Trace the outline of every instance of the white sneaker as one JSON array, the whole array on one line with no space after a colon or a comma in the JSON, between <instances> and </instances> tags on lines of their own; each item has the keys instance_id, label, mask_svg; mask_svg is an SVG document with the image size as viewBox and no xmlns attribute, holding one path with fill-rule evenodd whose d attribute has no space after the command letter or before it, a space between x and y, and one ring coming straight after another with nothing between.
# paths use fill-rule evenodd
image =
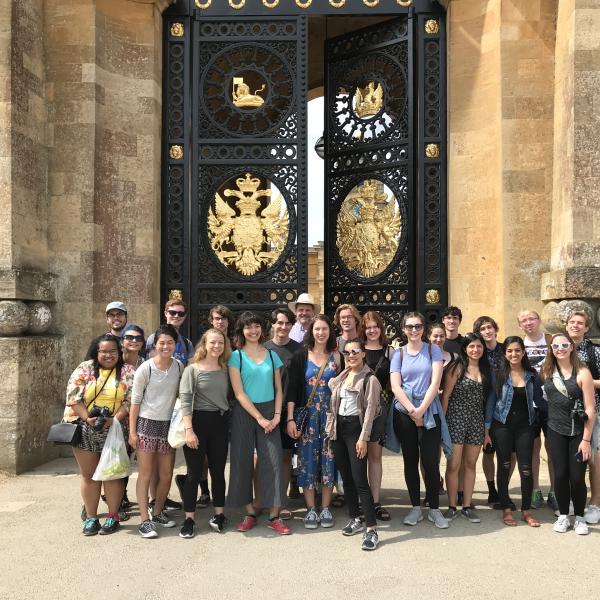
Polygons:
<instances>
[{"instance_id":1,"label":"white sneaker","mask_svg":"<svg viewBox=\"0 0 600 600\"><path fill-rule=\"evenodd\" d=\"M560 533L566 533L570 526L570 521L568 515L560 515L556 521L553 526L554 531Z\"/></svg>"},{"instance_id":2,"label":"white sneaker","mask_svg":"<svg viewBox=\"0 0 600 600\"><path fill-rule=\"evenodd\" d=\"M412 508L402 522L406 525L415 526L419 522L423 520L423 516L422 511L420 507L417 506Z\"/></svg>"},{"instance_id":3,"label":"white sneaker","mask_svg":"<svg viewBox=\"0 0 600 600\"><path fill-rule=\"evenodd\" d=\"M584 513L584 518L587 524L597 524L600 520L600 509L595 505L589 505Z\"/></svg>"},{"instance_id":4,"label":"white sneaker","mask_svg":"<svg viewBox=\"0 0 600 600\"><path fill-rule=\"evenodd\" d=\"M439 509L430 509L428 512L428 520L434 523L436 527L441 529L445 529L449 527L448 521L443 515Z\"/></svg>"},{"instance_id":5,"label":"white sneaker","mask_svg":"<svg viewBox=\"0 0 600 600\"><path fill-rule=\"evenodd\" d=\"M589 529L584 517L576 516L574 523L574 530L576 534L581 535L586 535L589 533Z\"/></svg>"}]
</instances>

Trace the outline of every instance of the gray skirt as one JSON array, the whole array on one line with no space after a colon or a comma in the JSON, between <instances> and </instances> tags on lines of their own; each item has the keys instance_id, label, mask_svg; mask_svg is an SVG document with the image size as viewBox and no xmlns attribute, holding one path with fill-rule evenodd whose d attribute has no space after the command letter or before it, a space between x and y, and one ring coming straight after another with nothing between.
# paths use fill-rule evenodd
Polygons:
<instances>
[{"instance_id":1,"label":"gray skirt","mask_svg":"<svg viewBox=\"0 0 600 600\"><path fill-rule=\"evenodd\" d=\"M260 488L260 507L279 507L285 505L282 489L282 451L280 430L278 426L268 435L239 403L233 406L231 425L230 473L226 505L232 507L241 507L251 503L253 499L254 452L256 448L258 476ZM273 419L275 402L271 402L255 404L255 406L266 419Z\"/></svg>"}]
</instances>

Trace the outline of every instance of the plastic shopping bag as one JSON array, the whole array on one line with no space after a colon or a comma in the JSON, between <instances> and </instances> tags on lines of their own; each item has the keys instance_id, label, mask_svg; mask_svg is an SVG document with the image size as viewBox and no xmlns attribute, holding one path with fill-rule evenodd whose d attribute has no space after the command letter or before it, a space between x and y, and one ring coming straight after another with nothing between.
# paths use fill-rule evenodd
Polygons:
<instances>
[{"instance_id":1,"label":"plastic shopping bag","mask_svg":"<svg viewBox=\"0 0 600 600\"><path fill-rule=\"evenodd\" d=\"M176 448L182 447L186 442L185 428L179 399L176 400L168 432L168 442L171 447Z\"/></svg>"},{"instance_id":2,"label":"plastic shopping bag","mask_svg":"<svg viewBox=\"0 0 600 600\"><path fill-rule=\"evenodd\" d=\"M124 438L122 426L118 419L115 418L110 428L96 469L91 479L97 481L105 481L121 479L130 475L131 471L131 466Z\"/></svg>"}]
</instances>

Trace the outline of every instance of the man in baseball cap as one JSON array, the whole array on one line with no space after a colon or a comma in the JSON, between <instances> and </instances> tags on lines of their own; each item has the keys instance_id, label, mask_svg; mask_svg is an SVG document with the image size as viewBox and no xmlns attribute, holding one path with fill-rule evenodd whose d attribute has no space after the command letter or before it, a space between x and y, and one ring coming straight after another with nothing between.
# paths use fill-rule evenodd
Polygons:
<instances>
[{"instance_id":1,"label":"man in baseball cap","mask_svg":"<svg viewBox=\"0 0 600 600\"><path fill-rule=\"evenodd\" d=\"M320 305L316 303L312 295L308 293L303 293L298 296L297 301L288 303L288 307L296 315L296 322L290 332L289 337L297 342L302 343L308 327L314 316L320 312Z\"/></svg>"},{"instance_id":2,"label":"man in baseball cap","mask_svg":"<svg viewBox=\"0 0 600 600\"><path fill-rule=\"evenodd\" d=\"M113 301L106 305L105 311L107 324L109 329L106 333L114 335L120 338L122 337L124 327L126 326L128 317L126 304L120 301ZM91 359L91 354L98 340L102 336L97 336L91 343L86 354L86 360Z\"/></svg>"}]
</instances>

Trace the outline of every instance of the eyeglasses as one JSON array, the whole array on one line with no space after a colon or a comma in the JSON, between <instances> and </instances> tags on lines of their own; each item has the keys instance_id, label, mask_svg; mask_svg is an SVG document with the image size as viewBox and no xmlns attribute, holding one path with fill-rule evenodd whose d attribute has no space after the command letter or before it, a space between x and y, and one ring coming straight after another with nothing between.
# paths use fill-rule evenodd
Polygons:
<instances>
[{"instance_id":1,"label":"eyeglasses","mask_svg":"<svg viewBox=\"0 0 600 600\"><path fill-rule=\"evenodd\" d=\"M139 343L143 342L143 336L139 335L129 335L127 334L122 337L126 341L135 342L139 342Z\"/></svg>"},{"instance_id":2,"label":"eyeglasses","mask_svg":"<svg viewBox=\"0 0 600 600\"><path fill-rule=\"evenodd\" d=\"M353 349L349 351L344 350L343 352L342 350L342 354L347 357L350 356L354 357L362 352L362 350L358 349Z\"/></svg>"},{"instance_id":3,"label":"eyeglasses","mask_svg":"<svg viewBox=\"0 0 600 600\"><path fill-rule=\"evenodd\" d=\"M223 321L227 321L228 319L227 317L219 316L213 316L212 319L212 321L222 322Z\"/></svg>"},{"instance_id":4,"label":"eyeglasses","mask_svg":"<svg viewBox=\"0 0 600 600\"><path fill-rule=\"evenodd\" d=\"M175 317L184 317L186 316L186 312L184 311L168 310L167 312L170 316Z\"/></svg>"},{"instance_id":5,"label":"eyeglasses","mask_svg":"<svg viewBox=\"0 0 600 600\"><path fill-rule=\"evenodd\" d=\"M563 343L552 343L551 346L552 349L555 350L561 349L564 350L568 349L571 345L568 341Z\"/></svg>"},{"instance_id":6,"label":"eyeglasses","mask_svg":"<svg viewBox=\"0 0 600 600\"><path fill-rule=\"evenodd\" d=\"M410 330L418 331L423 329L425 325L421 324L406 324L404 327L405 329Z\"/></svg>"}]
</instances>

